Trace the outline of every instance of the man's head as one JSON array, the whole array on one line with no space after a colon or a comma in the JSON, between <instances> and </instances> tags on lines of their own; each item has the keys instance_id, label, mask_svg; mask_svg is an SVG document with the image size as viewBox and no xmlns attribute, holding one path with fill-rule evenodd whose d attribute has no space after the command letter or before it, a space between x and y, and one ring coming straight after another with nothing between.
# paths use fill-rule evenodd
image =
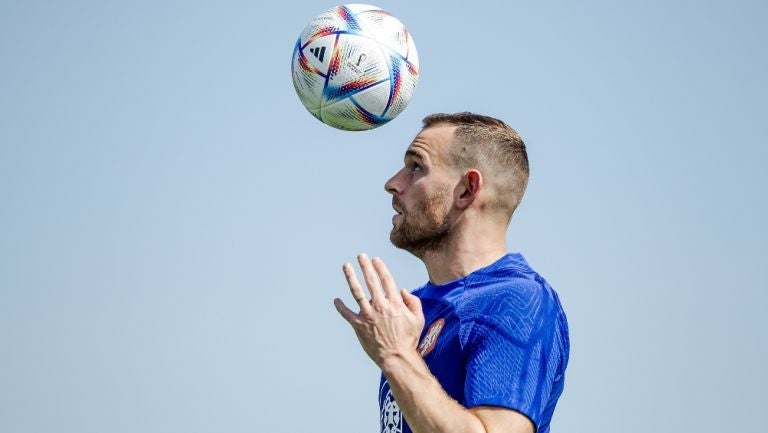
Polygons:
<instances>
[{"instance_id":1,"label":"man's head","mask_svg":"<svg viewBox=\"0 0 768 433\"><path fill-rule=\"evenodd\" d=\"M498 119L466 112L454 114L433 114L423 119L423 128L406 151L405 166L386 183L385 189L393 195L393 205L399 213L393 219L393 227L390 238L394 245L420 256L425 252L442 249L458 225L470 213L484 224L499 224L506 228L525 191L528 177L528 162L524 142L514 130Z\"/></svg>"}]
</instances>

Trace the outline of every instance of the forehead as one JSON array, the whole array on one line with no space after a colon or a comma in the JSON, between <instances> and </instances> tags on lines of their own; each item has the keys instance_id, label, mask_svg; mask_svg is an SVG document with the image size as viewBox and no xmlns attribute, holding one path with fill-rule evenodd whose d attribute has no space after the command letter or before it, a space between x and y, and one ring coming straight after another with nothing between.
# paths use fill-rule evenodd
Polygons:
<instances>
[{"instance_id":1,"label":"forehead","mask_svg":"<svg viewBox=\"0 0 768 433\"><path fill-rule=\"evenodd\" d=\"M414 139L408 148L407 153L416 153L420 155L425 155L431 159L447 161L450 147L454 139L454 135L456 126L450 125L436 125L421 130Z\"/></svg>"}]
</instances>

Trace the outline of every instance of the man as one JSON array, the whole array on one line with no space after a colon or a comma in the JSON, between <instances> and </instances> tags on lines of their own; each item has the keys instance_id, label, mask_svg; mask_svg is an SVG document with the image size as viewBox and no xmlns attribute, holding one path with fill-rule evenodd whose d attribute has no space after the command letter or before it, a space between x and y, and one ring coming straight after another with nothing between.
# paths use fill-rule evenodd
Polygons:
<instances>
[{"instance_id":1,"label":"man","mask_svg":"<svg viewBox=\"0 0 768 433\"><path fill-rule=\"evenodd\" d=\"M405 152L404 167L384 184L396 212L390 237L395 246L409 251L424 262L430 281L412 293L397 289L393 277L380 259L357 256L370 297L365 294L349 262L342 268L353 296L359 305L359 314L349 309L338 298L334 302L339 313L352 325L364 350L383 371L379 395L382 433L545 433L562 390L569 349L567 321L556 294L543 278L531 269L520 254L506 254L506 230L528 182L528 161L524 143L515 131L498 119L469 113L431 115L425 118L423 128Z\"/></svg>"}]
</instances>

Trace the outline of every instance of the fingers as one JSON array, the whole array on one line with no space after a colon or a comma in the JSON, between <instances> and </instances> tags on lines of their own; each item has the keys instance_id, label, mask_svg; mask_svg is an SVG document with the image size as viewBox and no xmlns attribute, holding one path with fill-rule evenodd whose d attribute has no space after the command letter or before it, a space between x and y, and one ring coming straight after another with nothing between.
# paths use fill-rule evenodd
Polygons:
<instances>
[{"instance_id":1,"label":"fingers","mask_svg":"<svg viewBox=\"0 0 768 433\"><path fill-rule=\"evenodd\" d=\"M371 304L388 299L393 302L401 302L402 297L398 293L394 279L383 261L379 258L369 259L366 254L359 254L357 257L365 282L371 297L369 301L360 283L357 279L354 269L350 263L343 264L343 271L352 295L355 300L359 303L361 313L368 313L372 307Z\"/></svg>"},{"instance_id":2,"label":"fingers","mask_svg":"<svg viewBox=\"0 0 768 433\"><path fill-rule=\"evenodd\" d=\"M370 304L361 286L356 277L355 271L350 263L345 263L343 266L343 271L352 295L352 296L359 305L362 312L363 311L370 308Z\"/></svg>"},{"instance_id":3,"label":"fingers","mask_svg":"<svg viewBox=\"0 0 768 433\"><path fill-rule=\"evenodd\" d=\"M402 288L401 292L402 299L407 308L414 314L418 316L422 314L422 308L420 299L416 296L410 293L406 290Z\"/></svg>"},{"instance_id":4,"label":"fingers","mask_svg":"<svg viewBox=\"0 0 768 433\"><path fill-rule=\"evenodd\" d=\"M371 296L371 302L373 303L377 301L377 299L384 298L385 295L380 286L379 279L373 266L372 265L370 260L366 254L358 254L358 261L365 281Z\"/></svg>"},{"instance_id":5,"label":"fingers","mask_svg":"<svg viewBox=\"0 0 768 433\"><path fill-rule=\"evenodd\" d=\"M393 301L399 299L397 287L393 277L381 258L375 257L372 262L380 280L385 294L388 299Z\"/></svg>"},{"instance_id":6,"label":"fingers","mask_svg":"<svg viewBox=\"0 0 768 433\"><path fill-rule=\"evenodd\" d=\"M353 325L357 322L358 316L343 303L344 302L337 298L334 301L334 305L342 317L349 323Z\"/></svg>"}]
</instances>

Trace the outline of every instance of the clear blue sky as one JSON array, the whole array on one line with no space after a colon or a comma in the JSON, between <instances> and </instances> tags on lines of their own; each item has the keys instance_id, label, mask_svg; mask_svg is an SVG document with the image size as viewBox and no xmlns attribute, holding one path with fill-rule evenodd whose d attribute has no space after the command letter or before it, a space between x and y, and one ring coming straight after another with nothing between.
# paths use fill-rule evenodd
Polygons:
<instances>
[{"instance_id":1,"label":"clear blue sky","mask_svg":"<svg viewBox=\"0 0 768 433\"><path fill-rule=\"evenodd\" d=\"M529 189L508 234L510 250L522 252L559 292L570 320L573 349L565 392L553 420L554 432L753 431L765 424L768 353L768 229L768 152L765 128L768 123L768 5L765 1L493 2L377 2L403 21L417 41L422 79L410 106L396 120L372 132L346 133L322 125L304 110L291 85L290 60L295 38L310 19L333 2L47 1L0 2L0 431L10 433L375 432L378 428L376 396L379 375L331 304L335 295L349 298L339 266L360 251L385 258L401 286L413 288L426 280L421 262L389 245L390 201L382 184L399 166L405 148L429 112L470 110L501 117L518 130L528 145L532 175Z\"/></svg>"}]
</instances>

